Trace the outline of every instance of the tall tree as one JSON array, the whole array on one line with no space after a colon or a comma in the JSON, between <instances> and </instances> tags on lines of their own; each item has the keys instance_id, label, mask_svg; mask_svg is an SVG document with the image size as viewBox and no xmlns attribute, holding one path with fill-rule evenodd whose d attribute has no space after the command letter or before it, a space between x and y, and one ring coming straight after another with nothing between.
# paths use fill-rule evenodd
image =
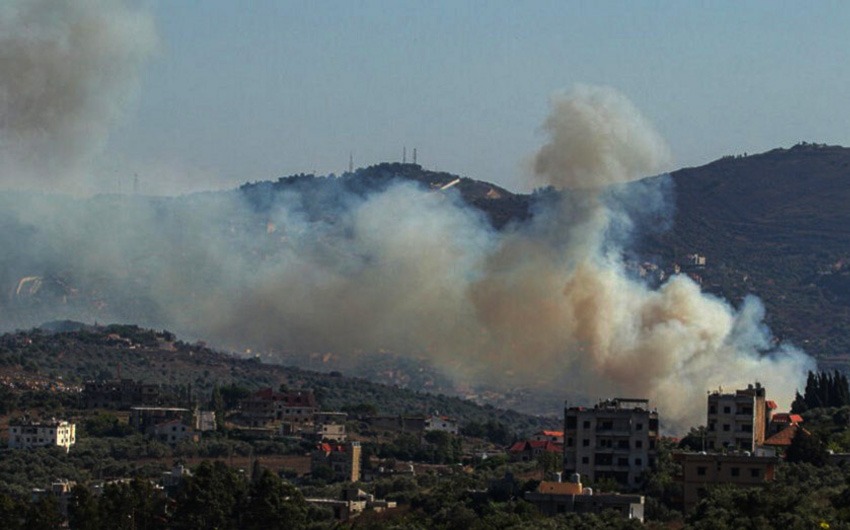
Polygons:
<instances>
[{"instance_id":1,"label":"tall tree","mask_svg":"<svg viewBox=\"0 0 850 530\"><path fill-rule=\"evenodd\" d=\"M250 530L298 530L305 527L307 520L307 508L301 493L293 486L283 481L265 468L259 478L251 484L247 501L245 505L242 529Z\"/></svg>"}]
</instances>

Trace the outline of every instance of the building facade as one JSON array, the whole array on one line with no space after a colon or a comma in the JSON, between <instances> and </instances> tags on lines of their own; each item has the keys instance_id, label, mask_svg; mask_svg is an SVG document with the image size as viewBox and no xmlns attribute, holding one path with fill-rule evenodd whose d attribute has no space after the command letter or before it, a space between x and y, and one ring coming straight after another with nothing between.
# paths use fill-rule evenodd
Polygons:
<instances>
[{"instance_id":1,"label":"building facade","mask_svg":"<svg viewBox=\"0 0 850 530\"><path fill-rule=\"evenodd\" d=\"M748 385L747 389L737 390L733 393L723 393L722 389L708 394L707 404L706 449L710 451L730 450L753 451L763 443L772 412L767 405L765 388L757 381L754 385Z\"/></svg>"},{"instance_id":2,"label":"building facade","mask_svg":"<svg viewBox=\"0 0 850 530\"><path fill-rule=\"evenodd\" d=\"M311 462L311 472L315 473L319 467L327 466L332 471L332 480L336 482L356 482L360 480L361 474L361 447L358 441L345 444L320 443L312 453Z\"/></svg>"},{"instance_id":3,"label":"building facade","mask_svg":"<svg viewBox=\"0 0 850 530\"><path fill-rule=\"evenodd\" d=\"M593 481L608 477L624 487L634 488L638 486L642 475L655 461L658 432L658 412L649 409L647 399L635 399L617 398L604 401L592 408L565 407L564 440L564 472L569 476L577 472Z\"/></svg>"},{"instance_id":4,"label":"building facade","mask_svg":"<svg viewBox=\"0 0 850 530\"><path fill-rule=\"evenodd\" d=\"M589 513L600 514L604 512L613 510L625 519L636 519L643 522L645 499L640 495L616 494L597 493L588 488L583 487L577 474L571 482L552 482L544 481L540 483L535 491L529 491L525 493L525 500L536 506L539 511L545 515L550 516L571 513Z\"/></svg>"},{"instance_id":5,"label":"building facade","mask_svg":"<svg viewBox=\"0 0 850 530\"><path fill-rule=\"evenodd\" d=\"M18 449L24 449L36 447L42 447L59 446L65 448L66 452L75 444L75 424L54 419L43 421L32 420L28 418L9 421L9 448Z\"/></svg>"},{"instance_id":6,"label":"building facade","mask_svg":"<svg viewBox=\"0 0 850 530\"><path fill-rule=\"evenodd\" d=\"M729 484L741 487L753 487L762 485L766 482L773 480L775 475L775 467L778 461L777 457L755 456L744 454L697 453L683 453L673 453L673 459L681 465L681 474L675 478L682 484L682 504L685 511L689 511L698 504L699 500L705 496L709 487L722 484Z\"/></svg>"}]
</instances>

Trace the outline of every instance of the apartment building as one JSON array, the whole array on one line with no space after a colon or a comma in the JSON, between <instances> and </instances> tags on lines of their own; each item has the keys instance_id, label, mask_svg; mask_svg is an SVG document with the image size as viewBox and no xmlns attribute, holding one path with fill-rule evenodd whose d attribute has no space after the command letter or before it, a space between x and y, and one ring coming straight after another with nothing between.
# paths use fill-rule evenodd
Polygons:
<instances>
[{"instance_id":1,"label":"apartment building","mask_svg":"<svg viewBox=\"0 0 850 530\"><path fill-rule=\"evenodd\" d=\"M9 422L9 448L16 449L57 446L63 447L67 452L71 446L75 444L75 424L55 419L40 421L24 417Z\"/></svg>"},{"instance_id":2,"label":"apartment building","mask_svg":"<svg viewBox=\"0 0 850 530\"><path fill-rule=\"evenodd\" d=\"M567 476L578 473L594 481L604 478L611 478L624 487L638 487L642 475L655 461L658 432L658 412L649 408L647 399L616 398L603 401L592 408L565 406L564 441L564 470Z\"/></svg>"},{"instance_id":3,"label":"apartment building","mask_svg":"<svg viewBox=\"0 0 850 530\"><path fill-rule=\"evenodd\" d=\"M760 486L774 479L776 466L779 460L775 457L759 456L753 456L745 454L693 453L673 453L673 459L681 465L681 473L675 479L682 484L682 504L685 511L693 509L706 494L709 487L722 484L729 484L741 487L751 487Z\"/></svg>"},{"instance_id":4,"label":"apartment building","mask_svg":"<svg viewBox=\"0 0 850 530\"><path fill-rule=\"evenodd\" d=\"M315 473L319 467L326 466L330 468L333 482L358 482L361 477L361 447L359 442L350 442L346 444L334 444L325 442L318 445L311 455L311 472Z\"/></svg>"},{"instance_id":5,"label":"apartment building","mask_svg":"<svg viewBox=\"0 0 850 530\"><path fill-rule=\"evenodd\" d=\"M753 451L764 442L767 429L775 404L771 401L766 400L766 390L759 382L754 385L750 384L747 389L737 390L733 393L724 393L721 389L709 393L707 401L707 422L706 449L710 451L729 450Z\"/></svg>"}]
</instances>

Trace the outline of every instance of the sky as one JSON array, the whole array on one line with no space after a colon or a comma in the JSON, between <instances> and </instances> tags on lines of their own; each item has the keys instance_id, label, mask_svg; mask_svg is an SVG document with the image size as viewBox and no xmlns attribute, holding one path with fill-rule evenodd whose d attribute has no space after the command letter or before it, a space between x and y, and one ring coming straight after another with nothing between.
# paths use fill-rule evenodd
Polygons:
<instances>
[{"instance_id":1,"label":"sky","mask_svg":"<svg viewBox=\"0 0 850 530\"><path fill-rule=\"evenodd\" d=\"M140 70L138 85L122 117L111 130L95 164L101 191L129 191L137 173L141 193L168 194L232 187L247 181L268 180L295 173L339 174L347 169L350 154L356 167L401 159L405 146L409 162L415 147L422 166L496 183L515 191L531 191L529 159L545 140L542 127L553 96L581 84L612 87L628 97L669 143L675 168L701 165L727 154L754 153L806 141L850 146L850 49L845 29L850 26L850 2L721 1L715 2L527 1L301 1L149 0L138 5L153 16L158 44Z\"/></svg>"}]
</instances>

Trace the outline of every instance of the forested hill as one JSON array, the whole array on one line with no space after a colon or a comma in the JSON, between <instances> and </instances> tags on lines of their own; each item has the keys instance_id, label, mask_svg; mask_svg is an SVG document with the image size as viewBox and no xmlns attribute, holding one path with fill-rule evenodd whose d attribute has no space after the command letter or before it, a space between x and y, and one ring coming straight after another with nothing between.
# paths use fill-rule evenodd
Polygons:
<instances>
[{"instance_id":1,"label":"forested hill","mask_svg":"<svg viewBox=\"0 0 850 530\"><path fill-rule=\"evenodd\" d=\"M343 209L344 202L350 194L363 195L386 188L390 183L402 180L414 182L427 189L436 190L447 187L456 189L464 200L485 212L494 226L499 229L512 220L523 220L529 216L530 196L511 192L493 184L444 172L430 171L417 164L391 163L381 163L341 175L317 176L310 174L304 174L282 177L276 181L264 181L244 184L239 190L259 209L269 208L278 198L279 193L296 192L300 207L314 217Z\"/></svg>"},{"instance_id":2,"label":"forested hill","mask_svg":"<svg viewBox=\"0 0 850 530\"><path fill-rule=\"evenodd\" d=\"M832 356L850 353L850 196L850 148L803 143L788 149L775 149L758 155L726 157L701 167L682 169L671 174L675 185L676 211L672 230L649 241L644 249L648 254L656 253L665 261L683 261L685 254L696 253L706 256L706 269L698 272L705 289L737 302L749 292L765 301L768 322L778 338L789 340L816 356Z\"/></svg>"},{"instance_id":3,"label":"forested hill","mask_svg":"<svg viewBox=\"0 0 850 530\"><path fill-rule=\"evenodd\" d=\"M15 408L4 400L14 399L14 389L55 390L77 387L87 380L116 378L122 377L160 384L166 394L180 404L190 392L200 404L207 403L214 387L237 386L251 391L266 387L312 388L324 410L339 410L347 406L367 405L379 414L394 415L444 414L457 419L461 423L498 421L516 433L529 433L542 429L558 428L555 418L540 418L513 411L478 405L460 398L377 384L336 372L324 373L261 362L256 358L240 358L210 349L202 344L187 344L168 331L156 331L129 325L91 326L64 322L37 329L0 335L0 409Z\"/></svg>"}]
</instances>

